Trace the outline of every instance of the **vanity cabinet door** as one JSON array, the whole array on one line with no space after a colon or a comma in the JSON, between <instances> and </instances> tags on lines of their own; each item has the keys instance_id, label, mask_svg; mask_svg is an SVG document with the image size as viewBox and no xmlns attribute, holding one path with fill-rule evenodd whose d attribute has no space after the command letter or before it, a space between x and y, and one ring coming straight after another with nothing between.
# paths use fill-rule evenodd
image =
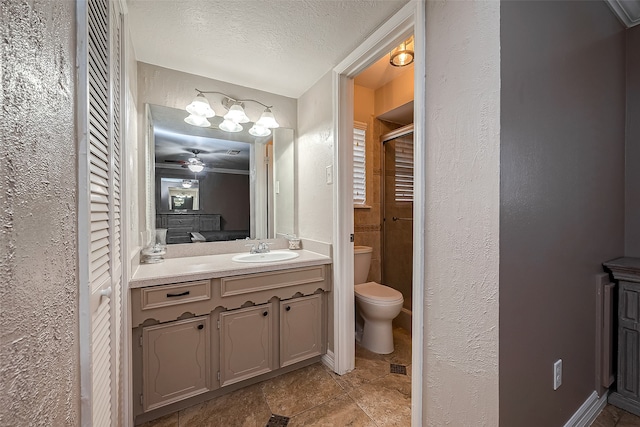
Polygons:
<instances>
[{"instance_id":1,"label":"vanity cabinet door","mask_svg":"<svg viewBox=\"0 0 640 427\"><path fill-rule=\"evenodd\" d=\"M619 287L618 340L618 362L617 385L617 392L626 398L638 404L640 403L640 285L637 283L620 281Z\"/></svg>"},{"instance_id":2,"label":"vanity cabinet door","mask_svg":"<svg viewBox=\"0 0 640 427\"><path fill-rule=\"evenodd\" d=\"M209 387L210 375L210 319L208 315L199 317L146 327L142 328L143 350L143 406L145 412L207 391Z\"/></svg>"},{"instance_id":3,"label":"vanity cabinet door","mask_svg":"<svg viewBox=\"0 0 640 427\"><path fill-rule=\"evenodd\" d=\"M272 342L273 326L271 304L257 306L220 313L220 385L225 386L268 372L272 370Z\"/></svg>"},{"instance_id":4,"label":"vanity cabinet door","mask_svg":"<svg viewBox=\"0 0 640 427\"><path fill-rule=\"evenodd\" d=\"M322 354L322 294L315 294L310 296L281 301L280 306L280 366L284 367L315 356Z\"/></svg>"}]
</instances>

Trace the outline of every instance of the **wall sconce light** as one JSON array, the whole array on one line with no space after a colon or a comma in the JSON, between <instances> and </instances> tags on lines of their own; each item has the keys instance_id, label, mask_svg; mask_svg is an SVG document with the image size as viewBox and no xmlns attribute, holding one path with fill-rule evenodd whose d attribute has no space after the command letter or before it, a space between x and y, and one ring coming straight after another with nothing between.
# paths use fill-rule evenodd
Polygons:
<instances>
[{"instance_id":1,"label":"wall sconce light","mask_svg":"<svg viewBox=\"0 0 640 427\"><path fill-rule=\"evenodd\" d=\"M251 120L246 114L244 110L244 102L254 102L266 108L260 117L248 131L253 136L263 137L271 134L271 129L280 127L271 111L272 107L253 99L235 99L223 93L215 91L202 91L195 89L198 94L192 103L185 108L191 114L183 120L189 124L201 127L208 127L212 125L207 119L215 116L215 112L211 108L209 102L204 94L218 94L223 96L222 104L228 111L223 117L224 119L218 127L222 130L228 132L239 132L243 130L242 123L249 123Z\"/></svg>"},{"instance_id":2,"label":"wall sconce light","mask_svg":"<svg viewBox=\"0 0 640 427\"><path fill-rule=\"evenodd\" d=\"M392 66L401 67L406 66L412 63L414 59L414 36L411 36L397 47L392 50L390 54L390 63Z\"/></svg>"}]
</instances>

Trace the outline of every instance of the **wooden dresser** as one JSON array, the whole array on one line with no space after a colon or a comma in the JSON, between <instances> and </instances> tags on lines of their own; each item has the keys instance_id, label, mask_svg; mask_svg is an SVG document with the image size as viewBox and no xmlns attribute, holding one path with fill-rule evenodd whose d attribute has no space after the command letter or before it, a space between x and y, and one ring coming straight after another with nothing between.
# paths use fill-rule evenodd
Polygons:
<instances>
[{"instance_id":1,"label":"wooden dresser","mask_svg":"<svg viewBox=\"0 0 640 427\"><path fill-rule=\"evenodd\" d=\"M615 391L609 396L609 403L640 416L640 258L632 258L626 257L609 261L603 264L608 271L612 274L617 283L618 288L617 295L618 300L617 319L617 371Z\"/></svg>"}]
</instances>

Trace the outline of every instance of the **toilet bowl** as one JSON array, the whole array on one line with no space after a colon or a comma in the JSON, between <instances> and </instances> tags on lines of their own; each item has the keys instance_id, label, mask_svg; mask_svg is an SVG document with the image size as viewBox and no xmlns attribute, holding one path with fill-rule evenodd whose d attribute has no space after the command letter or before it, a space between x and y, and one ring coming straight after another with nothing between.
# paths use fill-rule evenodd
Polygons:
<instances>
[{"instance_id":1,"label":"toilet bowl","mask_svg":"<svg viewBox=\"0 0 640 427\"><path fill-rule=\"evenodd\" d=\"M372 248L364 246L355 246L354 251L354 291L358 313L363 319L362 332L357 334L361 345L370 351L381 354L388 354L394 351L392 321L401 311L403 304L403 297L400 292L392 288L373 282L366 282L371 260Z\"/></svg>"}]
</instances>

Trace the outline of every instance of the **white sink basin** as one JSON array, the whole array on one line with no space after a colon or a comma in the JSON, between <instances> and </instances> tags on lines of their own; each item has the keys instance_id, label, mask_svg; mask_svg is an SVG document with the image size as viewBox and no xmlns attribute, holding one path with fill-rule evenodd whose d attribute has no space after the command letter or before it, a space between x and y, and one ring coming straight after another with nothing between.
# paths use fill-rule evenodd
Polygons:
<instances>
[{"instance_id":1,"label":"white sink basin","mask_svg":"<svg viewBox=\"0 0 640 427\"><path fill-rule=\"evenodd\" d=\"M283 261L293 259L299 257L299 253L291 251L272 251L265 253L254 253L256 254L245 253L239 254L232 257L232 261L238 262L249 263L263 263Z\"/></svg>"}]
</instances>

